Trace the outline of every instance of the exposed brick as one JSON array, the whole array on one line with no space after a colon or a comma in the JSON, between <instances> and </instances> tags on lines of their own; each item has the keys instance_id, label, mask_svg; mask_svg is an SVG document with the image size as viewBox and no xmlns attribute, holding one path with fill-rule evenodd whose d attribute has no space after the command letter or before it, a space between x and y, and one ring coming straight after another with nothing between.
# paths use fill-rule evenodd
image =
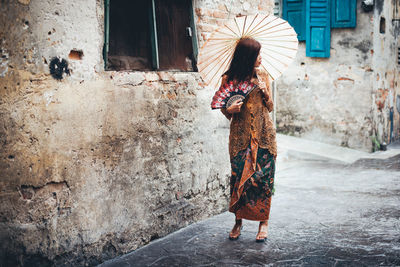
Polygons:
<instances>
[{"instance_id":1,"label":"exposed brick","mask_svg":"<svg viewBox=\"0 0 400 267\"><path fill-rule=\"evenodd\" d=\"M205 16L207 16L212 17L213 15L213 10L209 9L205 9L204 12L205 12Z\"/></svg>"},{"instance_id":2,"label":"exposed brick","mask_svg":"<svg viewBox=\"0 0 400 267\"><path fill-rule=\"evenodd\" d=\"M272 12L273 7L271 5L271 1L265 0L260 0L260 2L258 6L258 10L263 11Z\"/></svg>"},{"instance_id":3,"label":"exposed brick","mask_svg":"<svg viewBox=\"0 0 400 267\"><path fill-rule=\"evenodd\" d=\"M217 20L216 22L218 26L221 26L225 24L226 20L224 20L220 19L222 20Z\"/></svg>"},{"instance_id":4,"label":"exposed brick","mask_svg":"<svg viewBox=\"0 0 400 267\"><path fill-rule=\"evenodd\" d=\"M198 27L199 30L203 32L211 32L215 30L216 28L210 25L204 24L199 24Z\"/></svg>"},{"instance_id":5,"label":"exposed brick","mask_svg":"<svg viewBox=\"0 0 400 267\"><path fill-rule=\"evenodd\" d=\"M212 15L215 18L221 18L223 19L228 18L228 14L227 12L223 12L219 10L215 10Z\"/></svg>"},{"instance_id":6,"label":"exposed brick","mask_svg":"<svg viewBox=\"0 0 400 267\"><path fill-rule=\"evenodd\" d=\"M268 8L265 6L261 4L259 5L258 6L258 10L261 11L266 11Z\"/></svg>"},{"instance_id":7,"label":"exposed brick","mask_svg":"<svg viewBox=\"0 0 400 267\"><path fill-rule=\"evenodd\" d=\"M353 79L346 77L339 77L338 80L346 80L354 82L354 79Z\"/></svg>"},{"instance_id":8,"label":"exposed brick","mask_svg":"<svg viewBox=\"0 0 400 267\"><path fill-rule=\"evenodd\" d=\"M195 8L195 12L197 16L203 16L204 15L203 10L202 8Z\"/></svg>"},{"instance_id":9,"label":"exposed brick","mask_svg":"<svg viewBox=\"0 0 400 267\"><path fill-rule=\"evenodd\" d=\"M225 12L228 11L226 4L219 4L218 7L218 9Z\"/></svg>"},{"instance_id":10,"label":"exposed brick","mask_svg":"<svg viewBox=\"0 0 400 267\"><path fill-rule=\"evenodd\" d=\"M203 42L207 40L210 34L208 32L208 34L204 32L205 33L201 33L202 39L203 37Z\"/></svg>"},{"instance_id":11,"label":"exposed brick","mask_svg":"<svg viewBox=\"0 0 400 267\"><path fill-rule=\"evenodd\" d=\"M211 17L203 17L201 21L202 24L215 25L217 25L217 21L218 19Z\"/></svg>"},{"instance_id":12,"label":"exposed brick","mask_svg":"<svg viewBox=\"0 0 400 267\"><path fill-rule=\"evenodd\" d=\"M171 72L158 72L158 74L161 80L166 81L176 81L175 77L174 76Z\"/></svg>"},{"instance_id":13,"label":"exposed brick","mask_svg":"<svg viewBox=\"0 0 400 267\"><path fill-rule=\"evenodd\" d=\"M203 17L208 16L208 17L212 16L213 10L211 10L207 8L196 8L195 11L198 16Z\"/></svg>"}]
</instances>

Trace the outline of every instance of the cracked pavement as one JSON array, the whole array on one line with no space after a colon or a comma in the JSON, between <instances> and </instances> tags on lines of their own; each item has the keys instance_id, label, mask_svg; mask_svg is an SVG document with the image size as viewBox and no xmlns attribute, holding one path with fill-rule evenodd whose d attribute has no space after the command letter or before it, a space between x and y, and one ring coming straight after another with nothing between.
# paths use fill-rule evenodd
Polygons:
<instances>
[{"instance_id":1,"label":"cracked pavement","mask_svg":"<svg viewBox=\"0 0 400 267\"><path fill-rule=\"evenodd\" d=\"M268 240L264 243L256 243L255 238L258 227L258 222L244 220L242 234L238 240L230 241L227 236L234 223L234 215L226 212L182 229L152 242L137 250L104 263L100 266L374 266L378 265L389 266L400 266L400 155L385 159L361 159L351 164L339 163L335 161L290 156L286 155L278 159L275 182L276 191L272 199Z\"/></svg>"}]
</instances>

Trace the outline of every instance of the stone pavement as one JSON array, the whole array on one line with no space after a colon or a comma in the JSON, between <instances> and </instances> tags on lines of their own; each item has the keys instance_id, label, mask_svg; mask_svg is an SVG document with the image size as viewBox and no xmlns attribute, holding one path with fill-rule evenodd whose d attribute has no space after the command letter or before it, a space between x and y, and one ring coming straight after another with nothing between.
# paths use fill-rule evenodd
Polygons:
<instances>
[{"instance_id":1,"label":"stone pavement","mask_svg":"<svg viewBox=\"0 0 400 267\"><path fill-rule=\"evenodd\" d=\"M392 150L385 154L379 153L377 157L371 156L362 159L358 156L348 155L343 162L335 155L333 159L328 159L329 148L325 156L308 154L294 153L281 148L275 181L276 191L273 197L269 225L269 235L266 243L256 243L255 238L258 227L258 222L244 220L242 234L238 241L229 241L228 234L234 222L233 214L226 212L182 229L128 254L104 263L100 266L374 266L378 265L389 266L400 266L400 155Z\"/></svg>"}]
</instances>

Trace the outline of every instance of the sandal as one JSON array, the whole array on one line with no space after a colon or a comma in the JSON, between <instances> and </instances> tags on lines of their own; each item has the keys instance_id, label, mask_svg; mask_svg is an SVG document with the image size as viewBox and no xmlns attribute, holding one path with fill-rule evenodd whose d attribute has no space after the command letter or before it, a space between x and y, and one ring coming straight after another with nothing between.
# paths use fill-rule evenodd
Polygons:
<instances>
[{"instance_id":1,"label":"sandal","mask_svg":"<svg viewBox=\"0 0 400 267\"><path fill-rule=\"evenodd\" d=\"M240 231L242 228L243 230L243 226L242 224L239 228L239 231L237 235L234 235L232 234L233 228L229 235L229 239L232 240L237 240L241 234ZM234 228L235 230L235 227Z\"/></svg>"},{"instance_id":2,"label":"sandal","mask_svg":"<svg viewBox=\"0 0 400 267\"><path fill-rule=\"evenodd\" d=\"M268 231L261 231L262 226L264 225L268 226L268 224L263 224L260 222L259 228L259 232L257 234L256 238L256 242L264 242L268 239L267 238ZM262 236L262 238L259 238L259 236Z\"/></svg>"}]
</instances>

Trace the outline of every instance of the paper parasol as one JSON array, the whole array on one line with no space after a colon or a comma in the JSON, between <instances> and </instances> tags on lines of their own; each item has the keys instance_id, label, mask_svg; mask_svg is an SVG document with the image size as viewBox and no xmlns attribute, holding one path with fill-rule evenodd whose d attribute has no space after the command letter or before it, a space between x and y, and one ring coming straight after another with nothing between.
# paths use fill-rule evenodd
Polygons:
<instances>
[{"instance_id":1,"label":"paper parasol","mask_svg":"<svg viewBox=\"0 0 400 267\"><path fill-rule=\"evenodd\" d=\"M222 75L228 68L237 43L241 38L250 37L260 42L262 61L260 68L264 69L273 80L277 79L288 67L295 57L297 52L298 44L297 34L287 21L272 15L263 15L257 14L257 15L237 17L229 21L223 26L217 29L213 32L199 51L198 69L205 82L213 88L218 88Z\"/></svg>"}]
</instances>

